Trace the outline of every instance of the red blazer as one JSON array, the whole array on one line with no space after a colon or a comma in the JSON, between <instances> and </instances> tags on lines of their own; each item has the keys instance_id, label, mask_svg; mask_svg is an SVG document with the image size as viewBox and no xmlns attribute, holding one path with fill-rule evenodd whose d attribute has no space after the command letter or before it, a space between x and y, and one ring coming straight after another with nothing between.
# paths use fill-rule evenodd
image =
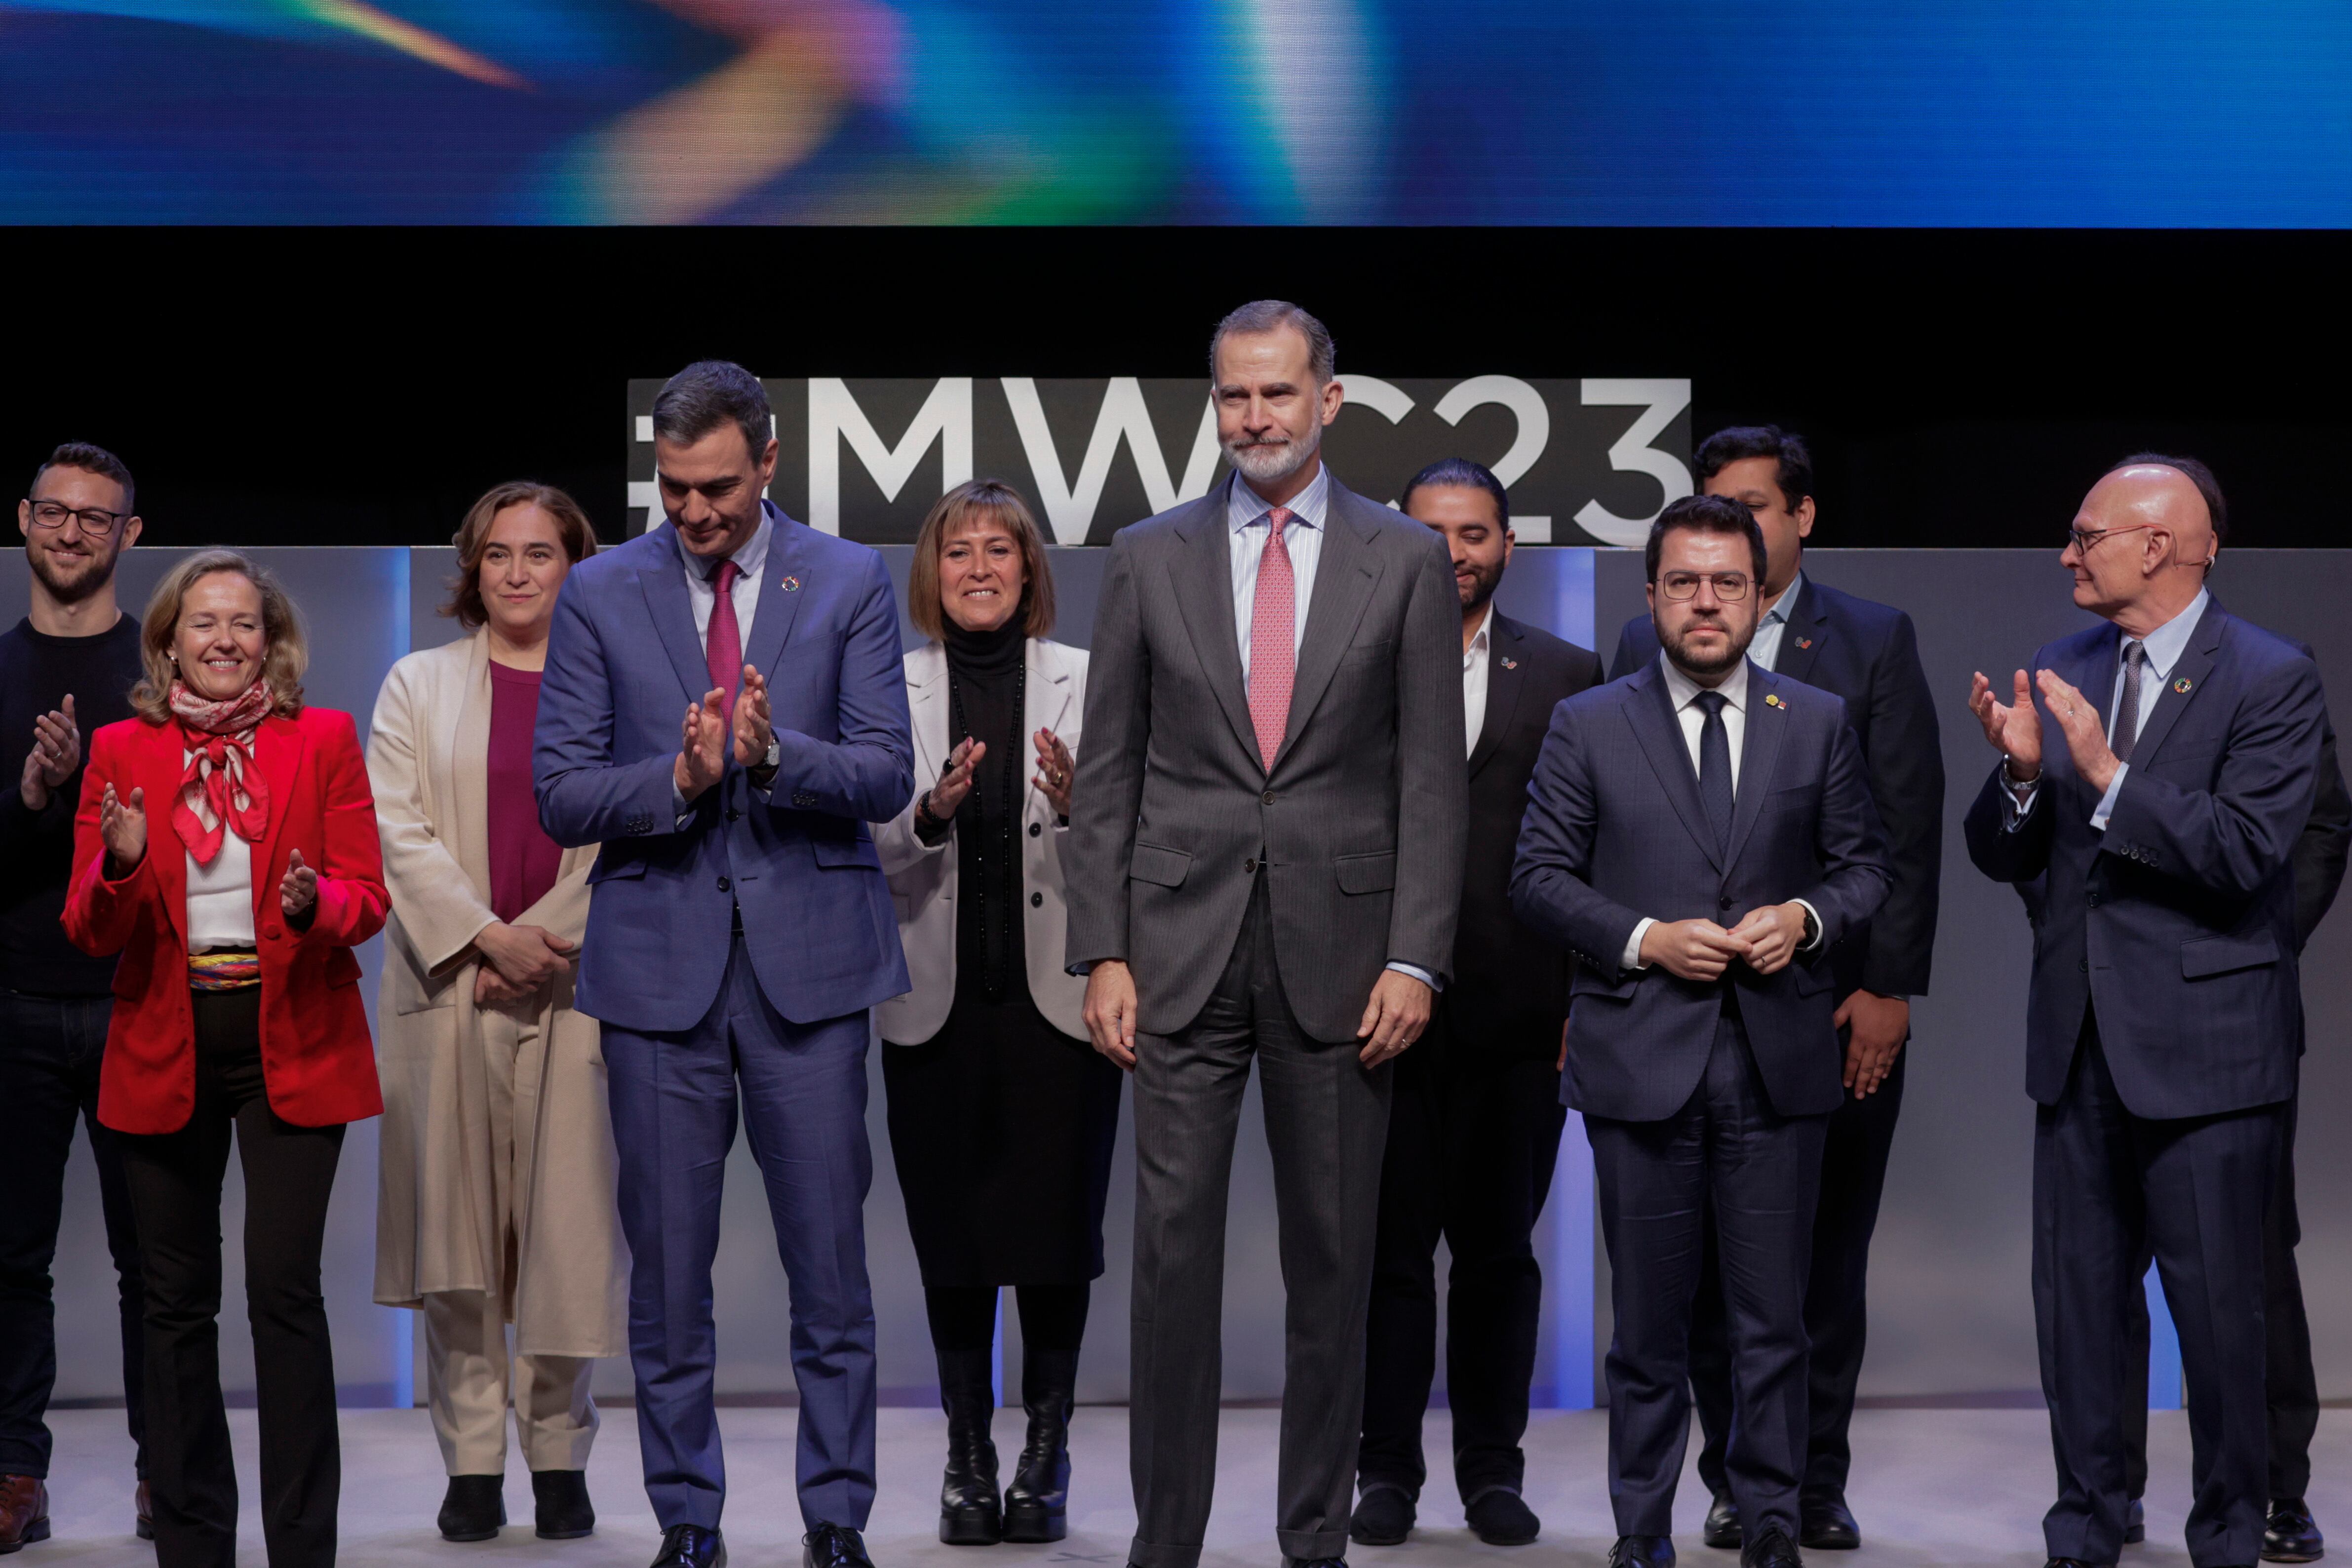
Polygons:
<instances>
[{"instance_id":1,"label":"red blazer","mask_svg":"<svg viewBox=\"0 0 2352 1568\"><path fill-rule=\"evenodd\" d=\"M353 948L381 930L389 906L368 774L350 714L310 707L293 719L270 717L258 727L254 758L271 792L265 841L253 847L254 892L261 979L260 1050L268 1099L277 1115L299 1126L326 1126L378 1115L383 1105ZM187 854L169 818L184 769L181 730L135 719L105 726L92 735L75 834L75 873L62 922L69 940L92 955L121 954L113 984L115 1001L102 1063L98 1113L101 1123L123 1133L163 1134L185 1127L194 1109L193 1012L186 973ZM122 800L142 787L149 851L126 878L106 879L99 808L110 783ZM320 875L314 918L307 931L292 931L282 915L278 885L295 848Z\"/></svg>"}]
</instances>

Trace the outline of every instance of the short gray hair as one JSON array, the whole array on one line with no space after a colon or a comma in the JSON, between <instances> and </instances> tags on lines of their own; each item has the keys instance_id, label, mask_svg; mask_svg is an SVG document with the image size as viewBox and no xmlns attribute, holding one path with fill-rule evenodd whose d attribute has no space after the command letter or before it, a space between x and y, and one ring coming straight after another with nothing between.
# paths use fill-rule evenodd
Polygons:
<instances>
[{"instance_id":1,"label":"short gray hair","mask_svg":"<svg viewBox=\"0 0 2352 1568\"><path fill-rule=\"evenodd\" d=\"M701 439L730 420L742 431L751 458L757 463L773 435L771 407L761 382L740 365L724 361L701 361L689 365L666 382L654 402L651 417L654 432L659 437L689 445Z\"/></svg>"},{"instance_id":2,"label":"short gray hair","mask_svg":"<svg viewBox=\"0 0 2352 1568\"><path fill-rule=\"evenodd\" d=\"M1336 350L1332 337L1322 322L1303 308L1283 300L1261 300L1245 304L1230 312L1214 330L1208 354L1213 387L1217 382L1217 352L1223 339L1229 334L1263 334L1287 327L1297 331L1307 342L1311 374L1318 387L1330 383L1336 372Z\"/></svg>"}]
</instances>

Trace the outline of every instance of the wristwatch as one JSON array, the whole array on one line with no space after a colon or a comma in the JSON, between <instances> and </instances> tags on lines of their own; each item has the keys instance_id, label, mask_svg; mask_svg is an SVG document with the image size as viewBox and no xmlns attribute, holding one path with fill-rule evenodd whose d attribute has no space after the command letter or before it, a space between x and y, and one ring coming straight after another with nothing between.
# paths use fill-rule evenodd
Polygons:
<instances>
[{"instance_id":1,"label":"wristwatch","mask_svg":"<svg viewBox=\"0 0 2352 1568\"><path fill-rule=\"evenodd\" d=\"M760 767L772 772L781 767L781 745L780 737L772 732L771 740Z\"/></svg>"},{"instance_id":2,"label":"wristwatch","mask_svg":"<svg viewBox=\"0 0 2352 1568\"><path fill-rule=\"evenodd\" d=\"M1819 921L1811 908L1800 905L1803 919L1803 934L1800 944L1800 948L1810 948L1818 942L1822 934Z\"/></svg>"}]
</instances>

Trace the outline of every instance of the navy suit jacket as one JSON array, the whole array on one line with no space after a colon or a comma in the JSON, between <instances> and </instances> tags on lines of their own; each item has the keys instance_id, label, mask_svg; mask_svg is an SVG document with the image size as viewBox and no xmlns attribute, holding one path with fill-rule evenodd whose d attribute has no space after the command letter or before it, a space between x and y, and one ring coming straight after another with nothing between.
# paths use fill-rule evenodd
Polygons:
<instances>
[{"instance_id":1,"label":"navy suit jacket","mask_svg":"<svg viewBox=\"0 0 2352 1568\"><path fill-rule=\"evenodd\" d=\"M1898 609L1831 588L1808 575L1788 614L1774 672L1841 696L1863 753L1874 805L1885 834L1891 888L1876 913L1832 949L1831 961L1840 998L1861 987L1889 995L1916 996L1928 993L1938 908L1945 783L1938 720L1910 616ZM1645 613L1628 621L1622 632L1610 678L1618 679L1659 658L1654 620Z\"/></svg>"},{"instance_id":2,"label":"navy suit jacket","mask_svg":"<svg viewBox=\"0 0 2352 1568\"><path fill-rule=\"evenodd\" d=\"M580 562L563 583L551 627L535 732L534 779L541 825L559 845L603 844L589 880L593 892L578 975L578 1009L603 1021L644 1033L690 1029L710 1011L725 977L734 907L740 905L750 962L766 999L789 1021L804 1025L851 1014L910 989L890 897L866 824L892 819L913 795L909 723L893 587L878 553L792 521L769 505L773 531L744 658L767 677L782 763L764 798L730 753L723 779L693 803L682 828L675 813L672 772L686 708L710 688L675 532L669 524Z\"/></svg>"},{"instance_id":3,"label":"navy suit jacket","mask_svg":"<svg viewBox=\"0 0 2352 1568\"><path fill-rule=\"evenodd\" d=\"M2140 1118L2170 1119L2215 1114L2284 1100L2294 1093L2300 1039L2294 850L2315 804L2326 715L2317 667L2301 648L2210 604L2148 714L2104 834L2089 823L2099 796L2074 768L2063 734L2036 693L2042 727L2042 781L2031 812L2015 832L2006 830L2000 764L1995 763L1964 823L1971 858L1990 878L2022 885L2042 878L2028 1010L2028 1090L2039 1103L2056 1104L2065 1089L2087 1008L2095 1009L2102 1045L2124 1105ZM2121 634L2105 624L2044 647L2033 662L2069 681L2105 714L2112 702Z\"/></svg>"},{"instance_id":4,"label":"navy suit jacket","mask_svg":"<svg viewBox=\"0 0 2352 1568\"><path fill-rule=\"evenodd\" d=\"M1728 853L1717 849L1662 669L1657 663L1559 703L1531 780L1512 880L1512 901L1524 921L1568 948L1580 965L1573 974L1562 1097L1571 1108L1618 1121L1659 1121L1679 1111L1697 1087L1716 1037L1726 984L1730 984L1769 1100L1781 1115L1828 1113L1843 1101L1843 1053L1833 1024L1833 977L1824 950L1868 919L1885 897L1888 880L1883 838L1843 702L1833 695L1751 666L1742 753ZM1799 898L1811 903L1822 921L1823 943L1768 977L1736 963L1720 983L1694 984L1658 966L1625 971L1619 961L1638 921L1706 918L1730 928L1754 909Z\"/></svg>"}]
</instances>

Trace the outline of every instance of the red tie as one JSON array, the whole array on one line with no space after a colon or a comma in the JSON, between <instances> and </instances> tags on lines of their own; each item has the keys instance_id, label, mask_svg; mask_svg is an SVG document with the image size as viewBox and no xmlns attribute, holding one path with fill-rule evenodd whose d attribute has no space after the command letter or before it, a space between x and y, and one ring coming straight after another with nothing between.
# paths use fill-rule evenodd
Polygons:
<instances>
[{"instance_id":1,"label":"red tie","mask_svg":"<svg viewBox=\"0 0 2352 1568\"><path fill-rule=\"evenodd\" d=\"M721 716L730 720L740 681L743 658L737 615L730 593L742 570L730 559L720 563L715 574L716 595L706 637L707 663L712 687L725 692L725 708Z\"/></svg>"},{"instance_id":2,"label":"red tie","mask_svg":"<svg viewBox=\"0 0 2352 1568\"><path fill-rule=\"evenodd\" d=\"M1270 533L1261 557L1253 604L1248 690L1249 707L1264 767L1269 771L1286 731L1294 683L1296 599L1292 563L1283 538L1283 530L1295 514L1279 506L1269 512Z\"/></svg>"}]
</instances>

